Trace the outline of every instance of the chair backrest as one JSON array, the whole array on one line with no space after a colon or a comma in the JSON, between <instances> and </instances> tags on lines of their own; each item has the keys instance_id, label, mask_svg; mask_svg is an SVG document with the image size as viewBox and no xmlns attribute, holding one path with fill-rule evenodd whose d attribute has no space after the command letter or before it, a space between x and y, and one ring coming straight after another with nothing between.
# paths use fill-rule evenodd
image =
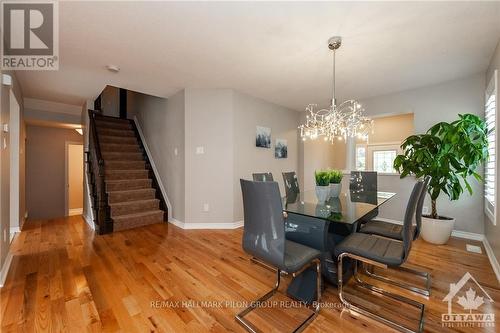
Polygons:
<instances>
[{"instance_id":1,"label":"chair backrest","mask_svg":"<svg viewBox=\"0 0 500 333\"><path fill-rule=\"evenodd\" d=\"M297 177L296 172L283 172L282 175L283 175L284 185L287 197L295 195L301 192L300 191L300 190Z\"/></svg>"},{"instance_id":2,"label":"chair backrest","mask_svg":"<svg viewBox=\"0 0 500 333\"><path fill-rule=\"evenodd\" d=\"M285 251L285 222L283 217L282 206L278 183L265 181L252 181L240 179L243 198L244 217L243 244L243 249L250 254L262 261L276 267L282 267L284 263Z\"/></svg>"},{"instance_id":3,"label":"chair backrest","mask_svg":"<svg viewBox=\"0 0 500 333\"><path fill-rule=\"evenodd\" d=\"M422 191L417 203L415 219L416 220L416 224L414 234L414 240L418 239L418 238L420 234L422 222L422 213L424 202L428 187L429 184L431 179L431 176L427 176L424 178Z\"/></svg>"},{"instance_id":4,"label":"chair backrest","mask_svg":"<svg viewBox=\"0 0 500 333\"><path fill-rule=\"evenodd\" d=\"M272 173L254 173L252 174L254 182L255 181L274 181Z\"/></svg>"},{"instance_id":5,"label":"chair backrest","mask_svg":"<svg viewBox=\"0 0 500 333\"><path fill-rule=\"evenodd\" d=\"M377 183L377 172L373 171L351 171L349 188L351 192L357 193L365 191L377 191L378 186Z\"/></svg>"},{"instance_id":6,"label":"chair backrest","mask_svg":"<svg viewBox=\"0 0 500 333\"><path fill-rule=\"evenodd\" d=\"M413 229L413 220L415 216L417 204L421 194L424 184L422 180L418 180L415 184L411 193L407 206L403 222L402 238L403 240L404 255L403 260L406 261L409 255L409 254L414 236Z\"/></svg>"}]
</instances>

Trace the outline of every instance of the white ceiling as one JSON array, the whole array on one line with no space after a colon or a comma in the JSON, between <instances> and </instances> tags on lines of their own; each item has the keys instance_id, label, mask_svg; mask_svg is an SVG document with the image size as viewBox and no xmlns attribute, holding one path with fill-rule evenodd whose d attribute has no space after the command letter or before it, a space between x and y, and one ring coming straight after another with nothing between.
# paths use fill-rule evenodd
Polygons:
<instances>
[{"instance_id":1,"label":"white ceiling","mask_svg":"<svg viewBox=\"0 0 500 333\"><path fill-rule=\"evenodd\" d=\"M89 98L93 98L108 84L159 96L166 97L185 87L205 87L232 88L298 110L313 102L326 103L330 98L331 72L331 54L325 43L331 35L342 35L343 44L337 56L337 90L339 99L369 97L441 82L485 71L500 36L500 2L411 2L263 3L207 3L137 2L60 2L60 70L52 72L17 72L25 97L78 105ZM108 64L115 64L122 68L118 74L109 73L104 66Z\"/></svg>"}]
</instances>

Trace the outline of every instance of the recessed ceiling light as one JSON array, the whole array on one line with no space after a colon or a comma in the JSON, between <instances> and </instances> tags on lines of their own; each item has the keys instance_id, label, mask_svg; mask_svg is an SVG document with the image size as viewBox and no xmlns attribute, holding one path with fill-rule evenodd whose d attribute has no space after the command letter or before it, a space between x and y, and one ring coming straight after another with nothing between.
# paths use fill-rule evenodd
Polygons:
<instances>
[{"instance_id":1,"label":"recessed ceiling light","mask_svg":"<svg viewBox=\"0 0 500 333\"><path fill-rule=\"evenodd\" d=\"M106 67L110 72L117 73L121 70L120 69L118 66L114 65L107 65Z\"/></svg>"}]
</instances>

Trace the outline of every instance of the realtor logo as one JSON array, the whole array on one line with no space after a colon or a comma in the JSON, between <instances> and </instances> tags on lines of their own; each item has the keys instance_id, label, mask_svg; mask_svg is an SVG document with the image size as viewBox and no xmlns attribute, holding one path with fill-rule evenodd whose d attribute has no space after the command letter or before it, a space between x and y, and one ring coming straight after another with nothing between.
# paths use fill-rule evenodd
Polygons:
<instances>
[{"instance_id":1,"label":"realtor logo","mask_svg":"<svg viewBox=\"0 0 500 333\"><path fill-rule=\"evenodd\" d=\"M58 5L56 1L1 1L2 32L1 47L1 68L4 70L57 70L59 53L58 44Z\"/></svg>"},{"instance_id":2,"label":"realtor logo","mask_svg":"<svg viewBox=\"0 0 500 333\"><path fill-rule=\"evenodd\" d=\"M448 313L442 315L442 326L445 327L495 327L495 313L484 313L480 311L480 308L487 304L495 302L468 271L456 284L450 284L450 291L442 301L448 303ZM454 301L463 308L464 312L454 313L452 307Z\"/></svg>"}]
</instances>

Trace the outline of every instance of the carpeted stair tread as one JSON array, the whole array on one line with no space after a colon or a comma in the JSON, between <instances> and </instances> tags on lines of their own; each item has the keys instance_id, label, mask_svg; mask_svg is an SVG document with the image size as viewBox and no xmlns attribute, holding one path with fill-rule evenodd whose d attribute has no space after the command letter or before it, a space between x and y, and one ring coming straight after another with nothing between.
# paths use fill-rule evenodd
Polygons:
<instances>
[{"instance_id":1,"label":"carpeted stair tread","mask_svg":"<svg viewBox=\"0 0 500 333\"><path fill-rule=\"evenodd\" d=\"M99 135L99 140L100 144L116 143L117 144L138 144L137 140L135 137L121 136L101 135Z\"/></svg>"},{"instance_id":2,"label":"carpeted stair tread","mask_svg":"<svg viewBox=\"0 0 500 333\"><path fill-rule=\"evenodd\" d=\"M106 192L117 191L123 191L139 189L144 189L151 188L152 184L152 179L127 179L125 180L105 180L106 188Z\"/></svg>"},{"instance_id":3,"label":"carpeted stair tread","mask_svg":"<svg viewBox=\"0 0 500 333\"><path fill-rule=\"evenodd\" d=\"M125 123L130 124L130 120L128 119L119 118L115 117L109 117L101 115L96 115L95 119L96 119L97 122L106 122L121 123Z\"/></svg>"},{"instance_id":4,"label":"carpeted stair tread","mask_svg":"<svg viewBox=\"0 0 500 333\"><path fill-rule=\"evenodd\" d=\"M111 170L105 169L105 178L109 180L116 180L137 179L145 179L149 178L149 171L145 169L143 170Z\"/></svg>"},{"instance_id":5,"label":"carpeted stair tread","mask_svg":"<svg viewBox=\"0 0 500 333\"><path fill-rule=\"evenodd\" d=\"M156 191L154 188L149 188L147 189L128 190L120 191L112 191L108 192L108 203L110 204L122 202L136 201L139 200L154 199Z\"/></svg>"},{"instance_id":6,"label":"carpeted stair tread","mask_svg":"<svg viewBox=\"0 0 500 333\"><path fill-rule=\"evenodd\" d=\"M107 160L109 161L105 161L105 168L108 170L144 170L145 168L145 161L131 161L111 160Z\"/></svg>"},{"instance_id":7,"label":"carpeted stair tread","mask_svg":"<svg viewBox=\"0 0 500 333\"><path fill-rule=\"evenodd\" d=\"M143 212L124 215L113 218L113 227L114 231L117 231L134 228L151 224L163 222L164 218L164 212L161 210L155 210L153 211Z\"/></svg>"},{"instance_id":8,"label":"carpeted stair tread","mask_svg":"<svg viewBox=\"0 0 500 333\"><path fill-rule=\"evenodd\" d=\"M132 129L130 122L116 122L104 120L96 120L96 126L98 129L101 128L107 128L124 130L128 130Z\"/></svg>"},{"instance_id":9,"label":"carpeted stair tread","mask_svg":"<svg viewBox=\"0 0 500 333\"><path fill-rule=\"evenodd\" d=\"M127 144L107 143L101 143L101 152L140 152L140 146L137 144Z\"/></svg>"},{"instance_id":10,"label":"carpeted stair tread","mask_svg":"<svg viewBox=\"0 0 500 333\"><path fill-rule=\"evenodd\" d=\"M117 129L107 128L101 127L96 129L99 136L100 135L117 136L126 137L135 137L135 133L133 130Z\"/></svg>"},{"instance_id":11,"label":"carpeted stair tread","mask_svg":"<svg viewBox=\"0 0 500 333\"><path fill-rule=\"evenodd\" d=\"M111 212L111 217L121 216L129 214L142 212L154 210L159 210L159 199L146 199L144 200L139 200L123 202L115 203L110 204Z\"/></svg>"},{"instance_id":12,"label":"carpeted stair tread","mask_svg":"<svg viewBox=\"0 0 500 333\"><path fill-rule=\"evenodd\" d=\"M136 161L139 160L144 160L144 157L142 153L138 152L101 152L102 156L105 161L108 160L133 161L132 160Z\"/></svg>"}]
</instances>

